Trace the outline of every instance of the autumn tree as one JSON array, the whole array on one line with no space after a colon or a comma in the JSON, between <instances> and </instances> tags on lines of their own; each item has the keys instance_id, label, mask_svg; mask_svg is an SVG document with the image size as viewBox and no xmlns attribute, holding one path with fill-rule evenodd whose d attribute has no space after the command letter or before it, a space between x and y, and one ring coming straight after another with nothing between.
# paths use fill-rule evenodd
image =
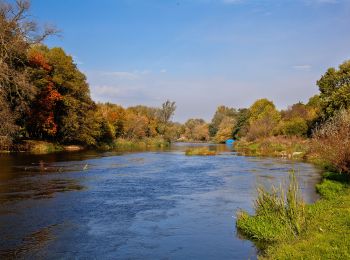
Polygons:
<instances>
[{"instance_id":1,"label":"autumn tree","mask_svg":"<svg viewBox=\"0 0 350 260\"><path fill-rule=\"evenodd\" d=\"M211 137L214 137L219 130L219 127L222 121L226 118L235 118L237 115L237 110L233 108L231 108L224 106L219 106L216 111L209 125L209 133ZM226 123L229 120L231 119L226 119Z\"/></svg>"},{"instance_id":2,"label":"autumn tree","mask_svg":"<svg viewBox=\"0 0 350 260\"><path fill-rule=\"evenodd\" d=\"M235 118L229 117L224 117L219 126L216 134L214 140L219 143L223 143L224 142L228 139L232 139L233 137L233 130L236 123L236 122Z\"/></svg>"},{"instance_id":3,"label":"autumn tree","mask_svg":"<svg viewBox=\"0 0 350 260\"><path fill-rule=\"evenodd\" d=\"M279 112L277 111L273 102L266 99L258 99L249 109L249 129L247 134L247 138L253 140L257 138L269 136L273 134L273 131L277 125L281 117Z\"/></svg>"},{"instance_id":4,"label":"autumn tree","mask_svg":"<svg viewBox=\"0 0 350 260\"><path fill-rule=\"evenodd\" d=\"M350 107L350 61L347 61L340 65L338 69L333 68L329 68L327 71L317 82L320 92L320 98L322 110L322 115L323 119L327 119L335 115L338 111L342 109L346 109Z\"/></svg>"},{"instance_id":5,"label":"autumn tree","mask_svg":"<svg viewBox=\"0 0 350 260\"><path fill-rule=\"evenodd\" d=\"M187 140L194 141L208 141L209 139L209 131L208 124L202 119L190 119L185 122L184 127L185 128L184 135Z\"/></svg>"},{"instance_id":6,"label":"autumn tree","mask_svg":"<svg viewBox=\"0 0 350 260\"><path fill-rule=\"evenodd\" d=\"M164 124L168 123L171 119L175 112L176 108L176 103L168 100L166 100L162 105L162 106L158 111L158 117L160 122Z\"/></svg>"},{"instance_id":7,"label":"autumn tree","mask_svg":"<svg viewBox=\"0 0 350 260\"><path fill-rule=\"evenodd\" d=\"M162 135L164 137L168 136L167 132L168 130L169 124L173 115L174 115L176 108L176 103L168 100L166 100L158 110L157 113L158 122L157 129L158 133Z\"/></svg>"},{"instance_id":8,"label":"autumn tree","mask_svg":"<svg viewBox=\"0 0 350 260\"><path fill-rule=\"evenodd\" d=\"M22 0L18 0L13 4L8 4L2 1L0 3L0 113L7 116L0 117L0 131L2 138L10 141L14 138L19 137L20 131L24 125L25 114L27 114L30 104L36 93L36 88L32 85L28 79L27 66L28 62L27 57L27 52L30 47L43 41L48 36L55 33L56 30L48 27L40 31L35 22L29 19L27 13L30 7L29 1Z\"/></svg>"}]
</instances>

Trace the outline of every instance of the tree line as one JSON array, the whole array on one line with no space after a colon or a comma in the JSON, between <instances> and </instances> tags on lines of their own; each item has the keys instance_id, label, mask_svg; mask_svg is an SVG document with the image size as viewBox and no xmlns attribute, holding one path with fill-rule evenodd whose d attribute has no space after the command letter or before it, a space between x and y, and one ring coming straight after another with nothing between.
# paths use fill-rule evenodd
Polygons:
<instances>
[{"instance_id":1,"label":"tree line","mask_svg":"<svg viewBox=\"0 0 350 260\"><path fill-rule=\"evenodd\" d=\"M334 116L340 111L349 107L350 101L350 61L346 61L337 68L330 68L317 82L320 93L310 98L306 104L299 102L279 112L273 102L267 99L259 99L248 108L238 109L219 105L210 123L198 118L189 119L183 124L171 122L177 105L168 100L159 107L136 106L127 108L112 103L95 103L91 98L88 84L85 76L77 67L72 57L61 48L49 48L42 42L49 36L58 32L53 28L40 29L27 15L30 6L27 0L19 0L13 5L1 2L0 7L0 149L10 149L15 144L27 139L42 140L64 144L78 144L86 146L97 146L103 144L112 144L121 139L140 140L147 138L159 138L165 141L210 141L221 143L231 138L253 140L275 135L308 137L312 135L313 130Z\"/></svg>"}]
</instances>

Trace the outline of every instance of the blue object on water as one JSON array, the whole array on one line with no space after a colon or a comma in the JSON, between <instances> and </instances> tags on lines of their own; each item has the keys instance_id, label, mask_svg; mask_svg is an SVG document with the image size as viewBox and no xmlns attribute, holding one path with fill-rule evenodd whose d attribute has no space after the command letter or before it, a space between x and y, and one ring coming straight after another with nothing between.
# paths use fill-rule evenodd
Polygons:
<instances>
[{"instance_id":1,"label":"blue object on water","mask_svg":"<svg viewBox=\"0 0 350 260\"><path fill-rule=\"evenodd\" d=\"M226 139L226 143L227 145L231 145L236 141L232 139L228 139L227 141Z\"/></svg>"}]
</instances>

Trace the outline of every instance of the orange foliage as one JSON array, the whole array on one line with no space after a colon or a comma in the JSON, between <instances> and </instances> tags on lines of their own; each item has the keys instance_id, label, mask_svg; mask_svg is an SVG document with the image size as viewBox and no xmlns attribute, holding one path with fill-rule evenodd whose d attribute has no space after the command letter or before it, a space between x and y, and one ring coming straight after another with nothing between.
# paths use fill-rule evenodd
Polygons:
<instances>
[{"instance_id":1,"label":"orange foliage","mask_svg":"<svg viewBox=\"0 0 350 260\"><path fill-rule=\"evenodd\" d=\"M52 66L48 64L47 60L46 59L42 53L38 52L32 52L31 54L30 52L28 59L29 59L29 63L34 66L40 67L47 71L51 71L52 70Z\"/></svg>"},{"instance_id":2,"label":"orange foliage","mask_svg":"<svg viewBox=\"0 0 350 260\"><path fill-rule=\"evenodd\" d=\"M34 102L34 107L30 114L30 122L34 131L38 133L43 134L50 136L54 136L57 132L57 125L54 119L54 112L56 105L58 101L62 100L62 96L58 91L53 88L53 84L51 81L46 88L44 88L38 96L36 102Z\"/></svg>"}]
</instances>

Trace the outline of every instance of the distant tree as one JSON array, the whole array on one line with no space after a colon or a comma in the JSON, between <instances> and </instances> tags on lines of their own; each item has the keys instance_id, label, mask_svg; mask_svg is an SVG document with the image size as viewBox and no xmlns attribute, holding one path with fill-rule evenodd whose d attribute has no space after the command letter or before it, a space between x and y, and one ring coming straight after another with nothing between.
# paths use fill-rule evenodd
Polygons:
<instances>
[{"instance_id":1,"label":"distant tree","mask_svg":"<svg viewBox=\"0 0 350 260\"><path fill-rule=\"evenodd\" d=\"M228 138L229 139L233 138L233 130L236 123L236 121L234 118L226 116L226 117L223 118L218 128L218 130L214 138L216 142L221 143L225 142Z\"/></svg>"},{"instance_id":2,"label":"distant tree","mask_svg":"<svg viewBox=\"0 0 350 260\"><path fill-rule=\"evenodd\" d=\"M103 104L101 103L97 105L98 111L100 115L109 125L110 130L111 130L114 137L114 138L118 138L123 136L125 133L125 129L124 129L126 118L126 110L122 107L118 105L109 103L108 103Z\"/></svg>"},{"instance_id":3,"label":"distant tree","mask_svg":"<svg viewBox=\"0 0 350 260\"><path fill-rule=\"evenodd\" d=\"M246 138L253 140L262 137L266 137L272 135L275 128L280 120L281 116L279 112L277 111L273 102L266 99L258 99L249 109L250 113L249 124L249 130Z\"/></svg>"},{"instance_id":4,"label":"distant tree","mask_svg":"<svg viewBox=\"0 0 350 260\"><path fill-rule=\"evenodd\" d=\"M202 119L188 119L184 125L185 130L184 135L187 140L196 141L208 141L209 139L209 133L208 124Z\"/></svg>"},{"instance_id":5,"label":"distant tree","mask_svg":"<svg viewBox=\"0 0 350 260\"><path fill-rule=\"evenodd\" d=\"M164 137L165 139L170 141L174 141L178 140L181 136L183 133L184 135L184 129L182 124L178 123L171 123L173 122L169 123L168 128L167 126L167 131L165 132Z\"/></svg>"},{"instance_id":6,"label":"distant tree","mask_svg":"<svg viewBox=\"0 0 350 260\"><path fill-rule=\"evenodd\" d=\"M239 109L238 112L237 116L236 123L233 129L233 133L232 134L234 139L238 139L246 135L248 131L249 125L249 116L250 114L249 109L243 108L241 109Z\"/></svg>"},{"instance_id":7,"label":"distant tree","mask_svg":"<svg viewBox=\"0 0 350 260\"><path fill-rule=\"evenodd\" d=\"M164 124L168 123L173 115L176 109L176 104L177 103L166 100L167 101L163 103L161 109L159 109L158 114L159 121Z\"/></svg>"},{"instance_id":8,"label":"distant tree","mask_svg":"<svg viewBox=\"0 0 350 260\"><path fill-rule=\"evenodd\" d=\"M329 68L327 71L317 82L320 92L320 98L322 109L322 113L323 119L327 119L335 115L338 111L342 109L346 109L350 107L350 61L347 61L340 65L338 70L334 68Z\"/></svg>"},{"instance_id":9,"label":"distant tree","mask_svg":"<svg viewBox=\"0 0 350 260\"><path fill-rule=\"evenodd\" d=\"M220 125L222 120L227 117L231 118L235 118L237 115L237 110L233 108L231 108L224 106L219 106L216 111L209 126L209 133L211 137L214 137L218 131L219 129L219 125Z\"/></svg>"},{"instance_id":10,"label":"distant tree","mask_svg":"<svg viewBox=\"0 0 350 260\"><path fill-rule=\"evenodd\" d=\"M146 116L133 113L127 113L126 115L125 128L125 137L129 139L141 139L147 137L148 131L148 120Z\"/></svg>"}]
</instances>

